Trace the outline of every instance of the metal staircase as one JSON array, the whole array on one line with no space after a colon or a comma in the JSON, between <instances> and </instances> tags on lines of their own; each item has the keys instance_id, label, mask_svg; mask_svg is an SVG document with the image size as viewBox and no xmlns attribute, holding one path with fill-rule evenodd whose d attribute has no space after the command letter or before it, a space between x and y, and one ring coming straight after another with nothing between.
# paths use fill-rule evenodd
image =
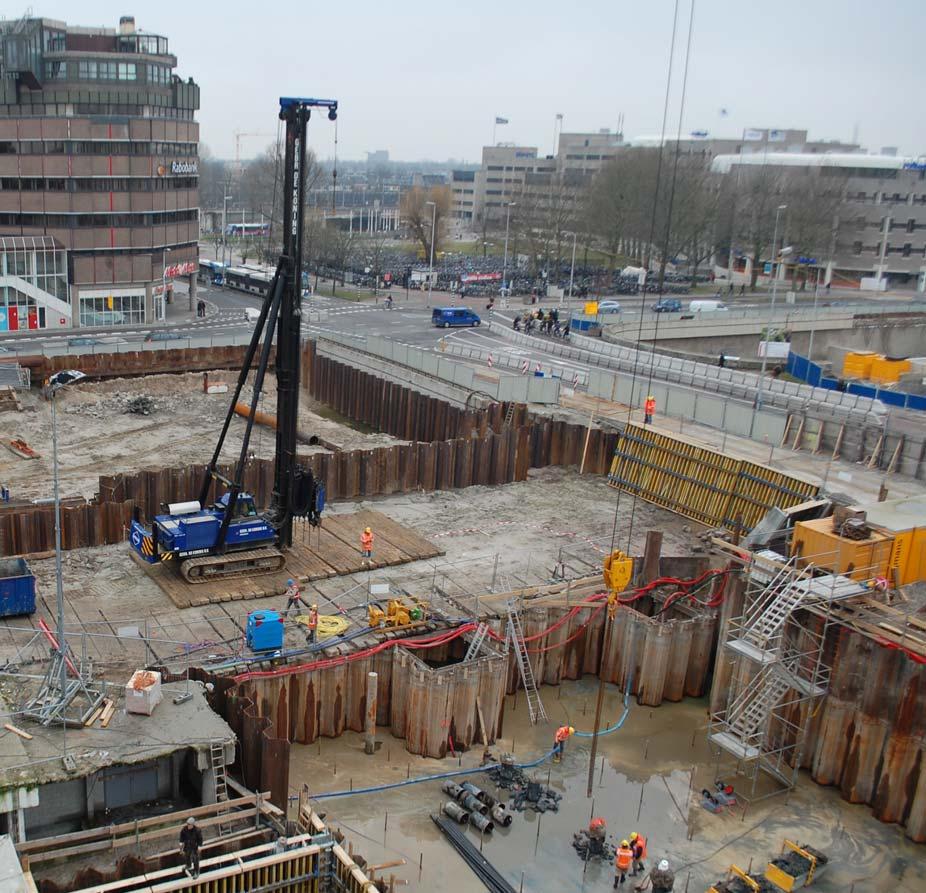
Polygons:
<instances>
[{"instance_id":1,"label":"metal staircase","mask_svg":"<svg viewBox=\"0 0 926 893\"><path fill-rule=\"evenodd\" d=\"M477 627L463 659L465 661L469 661L475 658L478 654L488 634L488 625L484 623L480 623Z\"/></svg>"},{"instance_id":2,"label":"metal staircase","mask_svg":"<svg viewBox=\"0 0 926 893\"><path fill-rule=\"evenodd\" d=\"M520 677L526 694L530 723L535 724L541 720L546 722L547 718L535 680L524 640L523 629L516 599L506 602L507 614L507 642L514 651L519 670Z\"/></svg>"},{"instance_id":3,"label":"metal staircase","mask_svg":"<svg viewBox=\"0 0 926 893\"><path fill-rule=\"evenodd\" d=\"M834 601L862 593L862 585L848 578L830 575L814 577L812 566L798 567L796 561L768 550L753 554L746 564L747 582L742 614L727 621L723 646L731 664L731 685L726 708L712 714L708 738L718 749L718 773L721 750L737 758L737 771L751 778L754 796L760 769L778 782L778 789L790 789L796 782L811 710L801 703L814 700L826 694L830 671L823 661L823 646L831 621L829 607ZM817 617L806 612L811 607Z\"/></svg>"}]
</instances>

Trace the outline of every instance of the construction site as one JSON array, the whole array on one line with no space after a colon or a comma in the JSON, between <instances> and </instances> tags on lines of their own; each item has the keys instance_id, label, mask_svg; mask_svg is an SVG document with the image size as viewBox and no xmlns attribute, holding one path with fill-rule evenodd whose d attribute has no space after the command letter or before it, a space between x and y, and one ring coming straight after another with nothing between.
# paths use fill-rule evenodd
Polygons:
<instances>
[{"instance_id":1,"label":"construction site","mask_svg":"<svg viewBox=\"0 0 926 893\"><path fill-rule=\"evenodd\" d=\"M28 893L488 891L607 890L672 873L675 890L764 893L812 885L824 890L920 891L926 862L926 475L921 421L897 438L868 410L847 410L834 445L812 412L761 406L739 433L700 417L647 419L645 368L615 372L611 389L556 385L557 401L503 399L507 373L490 371L477 387L460 386L464 360L443 356L428 369L301 329L301 229L295 223L248 345L19 357L2 422L0 558L0 890ZM310 108L338 109L329 100L286 100L285 220L301 197L294 180ZM745 409L730 398L724 422Z\"/></svg>"}]
</instances>

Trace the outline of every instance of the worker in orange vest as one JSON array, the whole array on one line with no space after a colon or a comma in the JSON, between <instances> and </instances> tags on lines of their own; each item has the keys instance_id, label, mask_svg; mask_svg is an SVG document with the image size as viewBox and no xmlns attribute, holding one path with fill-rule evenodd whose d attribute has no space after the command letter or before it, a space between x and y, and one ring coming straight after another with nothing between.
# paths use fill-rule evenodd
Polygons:
<instances>
[{"instance_id":1,"label":"worker in orange vest","mask_svg":"<svg viewBox=\"0 0 926 893\"><path fill-rule=\"evenodd\" d=\"M613 885L615 889L621 884L625 883L627 872L631 867L633 860L633 852L627 840L622 840L616 852L615 859L615 877Z\"/></svg>"},{"instance_id":2,"label":"worker in orange vest","mask_svg":"<svg viewBox=\"0 0 926 893\"><path fill-rule=\"evenodd\" d=\"M374 541L374 535L370 527L366 527L360 536L361 546L361 550L364 558L368 559L372 558Z\"/></svg>"},{"instance_id":3,"label":"worker in orange vest","mask_svg":"<svg viewBox=\"0 0 926 893\"><path fill-rule=\"evenodd\" d=\"M318 618L318 607L316 604L312 604L309 612L307 626L307 644L311 646L315 644L317 636Z\"/></svg>"},{"instance_id":4,"label":"worker in orange vest","mask_svg":"<svg viewBox=\"0 0 926 893\"><path fill-rule=\"evenodd\" d=\"M644 424L650 424L652 423L656 408L656 402L654 397L651 393L647 397L644 403Z\"/></svg>"},{"instance_id":5,"label":"worker in orange vest","mask_svg":"<svg viewBox=\"0 0 926 893\"><path fill-rule=\"evenodd\" d=\"M565 742L572 735L576 733L573 727L564 725L558 728L554 737L554 743L553 758L555 762L560 762L564 751Z\"/></svg>"},{"instance_id":6,"label":"worker in orange vest","mask_svg":"<svg viewBox=\"0 0 926 893\"><path fill-rule=\"evenodd\" d=\"M647 855L647 840L645 836L638 834L638 832L633 832L630 836L629 840L633 854L633 865L632 876L645 872L644 861Z\"/></svg>"}]
</instances>

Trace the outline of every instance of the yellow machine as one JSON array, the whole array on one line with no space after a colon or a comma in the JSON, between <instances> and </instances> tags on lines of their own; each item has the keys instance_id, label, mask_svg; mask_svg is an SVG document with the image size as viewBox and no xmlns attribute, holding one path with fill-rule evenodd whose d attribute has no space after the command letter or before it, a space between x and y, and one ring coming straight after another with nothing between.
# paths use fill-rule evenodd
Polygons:
<instances>
[{"instance_id":1,"label":"yellow machine","mask_svg":"<svg viewBox=\"0 0 926 893\"><path fill-rule=\"evenodd\" d=\"M768 863L765 874L765 878L786 893L799 888L810 886L825 868L828 858L821 852L807 845L799 845L785 838L782 847L781 855Z\"/></svg>"},{"instance_id":2,"label":"yellow machine","mask_svg":"<svg viewBox=\"0 0 926 893\"><path fill-rule=\"evenodd\" d=\"M727 875L723 880L709 887L709 893L762 893L764 882L748 874L735 865L730 865Z\"/></svg>"},{"instance_id":3,"label":"yellow machine","mask_svg":"<svg viewBox=\"0 0 926 893\"><path fill-rule=\"evenodd\" d=\"M413 604L407 604L403 599L389 599L384 611L379 604L371 602L368 606L368 614L369 626L374 629L382 627L393 629L399 629L418 625L426 621L428 614L428 606L426 602L417 599L413 599Z\"/></svg>"},{"instance_id":4,"label":"yellow machine","mask_svg":"<svg viewBox=\"0 0 926 893\"><path fill-rule=\"evenodd\" d=\"M609 591L608 604L608 612L612 619L616 611L618 595L626 590L629 585L633 575L633 559L620 550L615 550L603 560L603 576L604 582Z\"/></svg>"}]
</instances>

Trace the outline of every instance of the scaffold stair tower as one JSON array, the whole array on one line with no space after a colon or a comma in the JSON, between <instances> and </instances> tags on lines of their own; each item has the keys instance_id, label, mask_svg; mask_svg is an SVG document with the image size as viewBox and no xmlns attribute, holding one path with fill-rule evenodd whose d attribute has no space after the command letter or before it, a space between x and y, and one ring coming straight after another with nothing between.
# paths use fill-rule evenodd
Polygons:
<instances>
[{"instance_id":1,"label":"scaffold stair tower","mask_svg":"<svg viewBox=\"0 0 926 893\"><path fill-rule=\"evenodd\" d=\"M787 790L795 785L811 710L807 703L826 694L830 671L823 661L824 644L831 621L829 607L835 601L863 593L861 583L838 575L814 575L813 566L797 567L797 556L790 559L768 550L754 554L746 564L747 582L742 613L728 621L723 648L731 661L740 663L731 678L740 678L739 687L732 686L726 708L712 715L708 740L719 749L735 757L738 771L752 779L754 796L760 769L778 782L778 790ZM817 618L810 622L807 608L813 608Z\"/></svg>"}]
</instances>

